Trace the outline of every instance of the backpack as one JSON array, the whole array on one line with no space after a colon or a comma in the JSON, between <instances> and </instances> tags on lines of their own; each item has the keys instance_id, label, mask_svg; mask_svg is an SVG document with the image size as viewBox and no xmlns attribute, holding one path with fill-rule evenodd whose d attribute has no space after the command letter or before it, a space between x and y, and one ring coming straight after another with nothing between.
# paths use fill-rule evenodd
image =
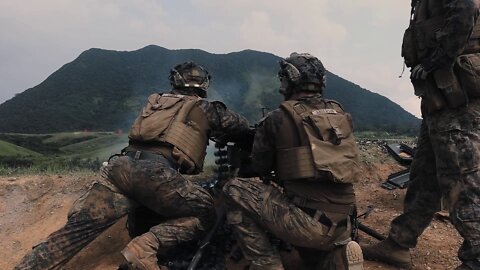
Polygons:
<instances>
[{"instance_id":1,"label":"backpack","mask_svg":"<svg viewBox=\"0 0 480 270\"><path fill-rule=\"evenodd\" d=\"M310 105L297 100L289 100L282 103L280 107L290 116L296 125L302 146L298 147L283 149L277 149L277 173L280 180L287 180L304 178L321 179L327 178L327 179L337 183L350 183L355 182L359 171L359 153L353 133L353 122L350 114L345 112L340 104L332 100L321 99L320 104Z\"/></svg>"}]
</instances>

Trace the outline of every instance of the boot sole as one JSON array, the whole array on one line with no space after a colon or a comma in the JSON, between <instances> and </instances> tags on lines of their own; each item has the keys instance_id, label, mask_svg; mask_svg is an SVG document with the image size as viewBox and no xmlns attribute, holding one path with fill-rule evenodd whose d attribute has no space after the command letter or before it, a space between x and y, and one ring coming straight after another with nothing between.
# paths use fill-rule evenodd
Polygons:
<instances>
[{"instance_id":1,"label":"boot sole","mask_svg":"<svg viewBox=\"0 0 480 270\"><path fill-rule=\"evenodd\" d=\"M345 249L345 258L347 262L348 266L347 270L364 270L363 264L364 262L362 250L360 246L357 242L351 241L347 244L347 245Z\"/></svg>"}]
</instances>

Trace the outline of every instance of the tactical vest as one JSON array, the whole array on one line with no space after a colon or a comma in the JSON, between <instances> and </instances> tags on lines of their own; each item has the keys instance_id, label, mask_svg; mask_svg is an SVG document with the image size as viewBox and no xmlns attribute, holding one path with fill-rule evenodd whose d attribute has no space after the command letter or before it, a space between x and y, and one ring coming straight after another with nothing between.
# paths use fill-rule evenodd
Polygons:
<instances>
[{"instance_id":1,"label":"tactical vest","mask_svg":"<svg viewBox=\"0 0 480 270\"><path fill-rule=\"evenodd\" d=\"M438 46L438 42L443 38L443 34L441 31L446 22L445 18L446 12L443 6L443 1L433 0L420 0L414 8L412 8L412 16L409 27L405 32L402 47L402 57L404 57L407 67L413 67L421 62L424 58L428 56L432 49ZM462 54L480 53L480 20L477 20L470 38Z\"/></svg>"},{"instance_id":2,"label":"tactical vest","mask_svg":"<svg viewBox=\"0 0 480 270\"><path fill-rule=\"evenodd\" d=\"M319 99L313 104L295 100L284 101L280 107L289 117L289 124L279 136L276 152L276 159L277 163L276 174L280 181L299 179L326 179L339 183L351 183L355 181L359 170L359 152L353 134L353 126L350 114L345 112L339 103L329 100Z\"/></svg>"},{"instance_id":3,"label":"tactical vest","mask_svg":"<svg viewBox=\"0 0 480 270\"><path fill-rule=\"evenodd\" d=\"M468 99L480 97L480 21L477 20L472 33L462 53L458 56L452 69L448 67L440 68L433 71L431 76L424 80L418 80L412 81L416 95L422 97L422 103L425 109L424 113L431 113L442 109L448 107L453 109L468 104ZM413 67L422 62L425 58L430 56L432 50L436 48L445 35L442 31L446 21L446 11L443 1L429 0L419 0L416 5L412 8L412 16L409 27L405 32L402 47L402 57L404 57L406 66Z\"/></svg>"},{"instance_id":4,"label":"tactical vest","mask_svg":"<svg viewBox=\"0 0 480 270\"><path fill-rule=\"evenodd\" d=\"M179 150L194 162L196 169L192 170L197 172L202 170L208 140L209 122L203 111L195 105L200 98L186 95L164 94L151 94L146 104L139 115L134 122L129 133L129 139L136 142L145 143L154 143L167 144L171 145Z\"/></svg>"}]
</instances>

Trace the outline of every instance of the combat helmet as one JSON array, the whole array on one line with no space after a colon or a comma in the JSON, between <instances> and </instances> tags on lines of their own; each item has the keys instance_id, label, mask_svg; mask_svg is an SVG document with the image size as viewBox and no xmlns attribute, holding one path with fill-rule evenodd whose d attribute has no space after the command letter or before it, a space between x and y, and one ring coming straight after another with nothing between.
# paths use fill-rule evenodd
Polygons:
<instances>
[{"instance_id":1,"label":"combat helmet","mask_svg":"<svg viewBox=\"0 0 480 270\"><path fill-rule=\"evenodd\" d=\"M319 59L307 53L298 53L294 52L287 58L279 62L280 66L280 69L278 73L281 83L280 91L279 92L286 96L290 96L295 92L303 91L308 92L315 92L322 93L326 85L326 70Z\"/></svg>"},{"instance_id":2,"label":"combat helmet","mask_svg":"<svg viewBox=\"0 0 480 270\"><path fill-rule=\"evenodd\" d=\"M195 91L198 96L202 97L206 97L206 92L208 88L210 83L211 77L208 72L204 67L193 62L185 62L174 67L170 72L169 79L171 84L174 89L191 89Z\"/></svg>"}]
</instances>

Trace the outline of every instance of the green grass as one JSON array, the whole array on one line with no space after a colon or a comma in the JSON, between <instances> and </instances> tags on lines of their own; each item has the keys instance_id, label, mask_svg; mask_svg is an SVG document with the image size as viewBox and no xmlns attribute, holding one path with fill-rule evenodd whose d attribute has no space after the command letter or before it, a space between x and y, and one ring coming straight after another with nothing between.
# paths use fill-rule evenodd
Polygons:
<instances>
[{"instance_id":1,"label":"green grass","mask_svg":"<svg viewBox=\"0 0 480 270\"><path fill-rule=\"evenodd\" d=\"M0 175L29 171L32 173L47 172L62 172L84 170L98 170L102 162L107 160L112 154L119 153L128 143L128 138L126 134L118 134L110 132L73 132L69 133L43 134L26 134L0 133ZM398 140L413 139L415 137L401 136L384 132L356 132L355 135L358 139L369 139ZM214 144L210 143L205 161L205 170L209 170L214 164L215 157L213 156Z\"/></svg>"},{"instance_id":2,"label":"green grass","mask_svg":"<svg viewBox=\"0 0 480 270\"><path fill-rule=\"evenodd\" d=\"M23 147L18 146L14 144L4 141L0 140L0 156L6 157L10 156L14 156L27 157L25 156L38 157L42 155L38 153Z\"/></svg>"},{"instance_id":3,"label":"green grass","mask_svg":"<svg viewBox=\"0 0 480 270\"><path fill-rule=\"evenodd\" d=\"M54 173L59 172L86 170L97 171L102 162L108 159L112 154L119 153L128 143L128 139L126 134L117 134L110 132L72 132L70 133L42 134L0 134L0 175L13 173L30 171L31 173L48 172Z\"/></svg>"}]
</instances>

